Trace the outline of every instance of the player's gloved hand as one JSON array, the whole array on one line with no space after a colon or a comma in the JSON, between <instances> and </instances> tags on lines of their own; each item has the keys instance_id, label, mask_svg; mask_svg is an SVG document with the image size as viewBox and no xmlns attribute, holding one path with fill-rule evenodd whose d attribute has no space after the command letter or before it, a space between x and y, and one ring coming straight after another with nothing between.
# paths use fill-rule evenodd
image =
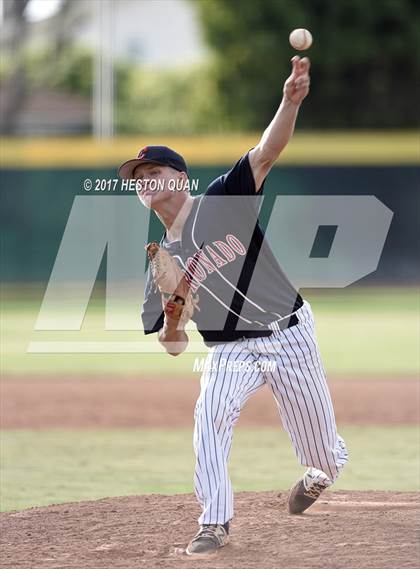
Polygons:
<instances>
[{"instance_id":1,"label":"player's gloved hand","mask_svg":"<svg viewBox=\"0 0 420 569\"><path fill-rule=\"evenodd\" d=\"M162 296L162 305L167 323L171 328L176 327L184 327L193 315L195 309L198 309L198 295L193 297L191 290L184 273L175 260L167 251L159 246L155 241L147 245L146 249L151 266L152 273L154 281Z\"/></svg>"},{"instance_id":2,"label":"player's gloved hand","mask_svg":"<svg viewBox=\"0 0 420 569\"><path fill-rule=\"evenodd\" d=\"M309 75L310 61L307 57L301 58L295 55L292 59L292 72L288 79L286 80L283 91L284 99L296 105L300 105L309 92L310 79Z\"/></svg>"}]
</instances>

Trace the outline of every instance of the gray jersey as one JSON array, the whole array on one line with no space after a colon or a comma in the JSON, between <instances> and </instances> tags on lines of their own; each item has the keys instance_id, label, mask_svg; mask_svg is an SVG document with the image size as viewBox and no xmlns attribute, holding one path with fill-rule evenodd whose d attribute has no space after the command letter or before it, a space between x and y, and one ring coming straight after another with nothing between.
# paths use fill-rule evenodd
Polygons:
<instances>
[{"instance_id":1,"label":"gray jersey","mask_svg":"<svg viewBox=\"0 0 420 569\"><path fill-rule=\"evenodd\" d=\"M261 199L262 189L256 194L253 174L246 153L230 171L214 180L203 195L194 198L193 206L183 228L181 241L168 243L164 236L161 243L177 260L188 278L193 292L199 295L199 311L195 312L193 319L206 344L211 345L235 340L239 338L269 336L271 332L270 325L274 322L279 321L302 307L302 299L283 272L269 246L258 221L258 212ZM157 332L164 324L160 294L155 289L149 269L142 316L145 333Z\"/></svg>"}]
</instances>

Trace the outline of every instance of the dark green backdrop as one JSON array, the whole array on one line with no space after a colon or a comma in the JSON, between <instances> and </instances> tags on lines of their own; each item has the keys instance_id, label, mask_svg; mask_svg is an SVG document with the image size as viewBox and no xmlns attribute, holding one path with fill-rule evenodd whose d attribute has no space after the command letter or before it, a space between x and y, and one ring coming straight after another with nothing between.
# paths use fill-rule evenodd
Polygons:
<instances>
[{"instance_id":1,"label":"dark green backdrop","mask_svg":"<svg viewBox=\"0 0 420 569\"><path fill-rule=\"evenodd\" d=\"M115 169L79 169L19 170L7 169L2 171L1 179L2 279L9 282L47 282L49 277L75 195L85 195L82 182L86 178L116 178ZM419 188L419 171L415 166L401 167L278 167L271 172L265 187L265 194L269 197L278 194L297 194L374 195L395 213L378 269L375 273L364 278L361 283L408 283L418 280L420 240L418 214L420 209ZM199 191L204 191L210 181L225 171L227 167L196 167L191 169L191 177L200 179ZM160 230L159 223L151 223L151 232L156 238ZM264 205L266 213L271 205L267 199Z\"/></svg>"}]
</instances>

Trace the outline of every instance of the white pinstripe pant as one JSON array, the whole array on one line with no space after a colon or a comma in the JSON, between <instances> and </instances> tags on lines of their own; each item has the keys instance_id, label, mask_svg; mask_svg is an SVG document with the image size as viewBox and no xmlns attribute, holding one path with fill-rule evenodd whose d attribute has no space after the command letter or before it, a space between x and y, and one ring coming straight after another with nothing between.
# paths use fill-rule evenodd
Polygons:
<instances>
[{"instance_id":1,"label":"white pinstripe pant","mask_svg":"<svg viewBox=\"0 0 420 569\"><path fill-rule=\"evenodd\" d=\"M231 448L233 427L239 416L240 411L250 396L266 384L271 389L277 404L283 425L289 436L300 463L311 468L311 473L325 472L327 484L332 484L347 460L347 451L343 440L337 433L333 408L315 337L313 314L307 301L296 313L300 323L283 331L274 332L271 336L217 345L210 350L206 363L206 369L201 378L201 392L195 408L194 450L196 455L195 492L202 509L199 524L222 524L233 518L233 493L228 471L228 460ZM275 360L276 364L274 371L261 371L267 363ZM248 371L231 371L229 367L249 365Z\"/></svg>"}]
</instances>

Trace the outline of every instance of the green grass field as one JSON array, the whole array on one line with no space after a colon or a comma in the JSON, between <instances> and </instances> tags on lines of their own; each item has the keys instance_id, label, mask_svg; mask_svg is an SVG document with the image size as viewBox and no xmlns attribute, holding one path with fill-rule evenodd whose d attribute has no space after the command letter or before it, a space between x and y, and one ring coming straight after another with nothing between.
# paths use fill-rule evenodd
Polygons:
<instances>
[{"instance_id":1,"label":"green grass field","mask_svg":"<svg viewBox=\"0 0 420 569\"><path fill-rule=\"evenodd\" d=\"M192 491L193 456L190 430L58 430L4 430L1 437L1 509L6 510L112 496L152 493L180 493ZM417 374L419 367L419 295L415 288L354 288L341 290L309 291L304 295L311 303L316 317L318 337L325 366L330 375L391 378ZM81 332L43 332L33 331L42 298L42 289L28 287L2 288L1 334L2 338L1 374L22 375L50 374L58 377L67 373L90 377L94 375L121 374L149 375L190 374L196 353L174 358L158 353L27 353L31 342L77 342L82 346L89 342L149 342L151 347L157 345L154 337L145 338L141 332L113 332L104 330L103 300L96 296L91 300ZM417 490L419 477L418 452L418 430L413 426L371 427L348 426L341 430L349 446L351 461L336 485L337 489ZM285 490L302 473L285 434L279 429L236 429L231 463L231 476L236 490Z\"/></svg>"},{"instance_id":2,"label":"green grass field","mask_svg":"<svg viewBox=\"0 0 420 569\"><path fill-rule=\"evenodd\" d=\"M97 499L102 497L153 493L173 494L193 491L192 480L194 461L190 429L164 430L98 430L4 431L2 437L1 509L7 510L74 501ZM348 444L351 460L335 485L336 489L359 490L418 490L418 430L414 427L394 427L385 428L348 427L341 430ZM298 464L286 435L281 429L251 429L238 428L235 433L230 466L231 476L235 490L286 490L304 470Z\"/></svg>"},{"instance_id":3,"label":"green grass field","mask_svg":"<svg viewBox=\"0 0 420 569\"><path fill-rule=\"evenodd\" d=\"M2 331L2 373L7 374L120 374L154 374L161 375L191 372L196 353L186 354L179 358L170 358L162 353L115 353L121 346L131 346L139 342L155 350L157 345L155 335L145 337L141 331L105 331L104 326L104 306L101 298L94 298L89 305L82 329L78 331L34 331L34 326L42 299L42 290L35 288L3 289ZM315 314L318 336L325 367L330 374L391 376L412 375L418 373L420 356L419 348L420 344L418 312L419 296L415 288L354 288L317 291L307 291L306 298L310 301ZM49 344L52 349L57 349L57 342L77 342L77 350L96 351L98 344L88 344L93 342L109 346L111 351L104 353L28 353L29 345L39 350L40 342ZM200 351L204 352L199 335L193 332L190 337Z\"/></svg>"}]
</instances>

